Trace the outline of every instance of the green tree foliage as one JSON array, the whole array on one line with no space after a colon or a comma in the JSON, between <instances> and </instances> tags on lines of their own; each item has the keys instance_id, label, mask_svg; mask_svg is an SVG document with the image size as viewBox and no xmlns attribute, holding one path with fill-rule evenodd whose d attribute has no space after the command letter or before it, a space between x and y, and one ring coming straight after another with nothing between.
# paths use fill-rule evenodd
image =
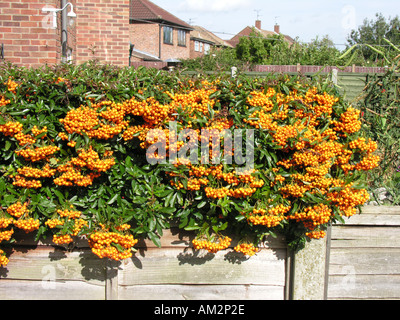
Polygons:
<instances>
[{"instance_id":1,"label":"green tree foliage","mask_svg":"<svg viewBox=\"0 0 400 320\"><path fill-rule=\"evenodd\" d=\"M378 46L380 51L382 51L392 56L396 53L395 48L388 43L387 40L395 44L400 42L400 19L398 16L386 19L381 13L377 13L374 20L365 19L362 25L359 26L357 30L352 30L347 40L349 46L353 46L357 45L360 46L361 63L368 65L369 64L374 63L375 64L381 62L386 65L388 61L384 61L381 54L369 46Z\"/></svg>"},{"instance_id":2,"label":"green tree foliage","mask_svg":"<svg viewBox=\"0 0 400 320\"><path fill-rule=\"evenodd\" d=\"M210 50L210 52L202 57L195 58L182 61L182 68L187 70L208 71L229 71L232 66L239 66L244 63L238 59L236 55L235 49L231 48L220 49L215 47Z\"/></svg>"}]
</instances>

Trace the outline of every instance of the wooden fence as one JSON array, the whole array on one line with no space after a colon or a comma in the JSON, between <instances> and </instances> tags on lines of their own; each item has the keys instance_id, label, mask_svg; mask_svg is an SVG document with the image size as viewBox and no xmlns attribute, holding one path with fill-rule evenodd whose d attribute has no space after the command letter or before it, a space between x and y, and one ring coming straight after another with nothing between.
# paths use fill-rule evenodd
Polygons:
<instances>
[{"instance_id":1,"label":"wooden fence","mask_svg":"<svg viewBox=\"0 0 400 320\"><path fill-rule=\"evenodd\" d=\"M383 207L365 207L362 214L352 217L343 225L335 225L332 229L330 244L329 265L329 277L327 299L400 299L400 207Z\"/></svg>"},{"instance_id":2,"label":"wooden fence","mask_svg":"<svg viewBox=\"0 0 400 320\"><path fill-rule=\"evenodd\" d=\"M356 299L400 299L400 207L365 207L362 214L353 217L343 225L333 225L326 239L310 241L304 250L296 253L288 251L283 239L268 238L257 256L246 259L239 254L230 251L220 252L215 255L193 251L190 245L194 234L190 232L181 232L175 229L167 230L162 239L162 249L147 241L138 242L138 251L132 258L119 263L100 260L91 251L83 240L68 250L51 244L51 240L38 242L24 234L18 234L17 243L4 251L11 255L7 268L0 268L0 299L77 299L184 300L247 300Z\"/></svg>"}]
</instances>

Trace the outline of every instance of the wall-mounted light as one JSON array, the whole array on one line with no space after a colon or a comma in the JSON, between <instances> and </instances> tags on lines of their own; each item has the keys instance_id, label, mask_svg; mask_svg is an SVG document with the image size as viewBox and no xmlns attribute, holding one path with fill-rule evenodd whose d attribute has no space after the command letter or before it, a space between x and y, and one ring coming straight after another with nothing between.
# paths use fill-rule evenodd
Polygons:
<instances>
[{"instance_id":1,"label":"wall-mounted light","mask_svg":"<svg viewBox=\"0 0 400 320\"><path fill-rule=\"evenodd\" d=\"M75 12L73 10L73 6L72 4L68 2L64 7L60 9L52 8L48 8L46 7L42 9L42 12L48 12L52 13L53 23L53 28L57 28L57 13L62 11L66 9L69 5L71 8L72 9L68 12L67 17L72 18L76 18L77 16Z\"/></svg>"}]
</instances>

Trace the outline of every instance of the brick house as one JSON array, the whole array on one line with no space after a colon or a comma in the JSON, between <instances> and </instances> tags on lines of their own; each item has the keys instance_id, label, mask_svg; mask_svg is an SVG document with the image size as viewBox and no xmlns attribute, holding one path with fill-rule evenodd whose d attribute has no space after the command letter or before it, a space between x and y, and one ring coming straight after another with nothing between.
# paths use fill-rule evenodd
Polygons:
<instances>
[{"instance_id":1,"label":"brick house","mask_svg":"<svg viewBox=\"0 0 400 320\"><path fill-rule=\"evenodd\" d=\"M129 0L87 0L81 1L69 0L77 17L71 19L68 15L72 8L68 5L63 12L54 13L55 21L53 19L53 13L45 10L50 8L57 9L61 8L68 2L64 0L31 0L27 1L13 0L8 0L0 2L0 48L2 48L0 58L13 63L29 67L36 67L46 64L55 64L61 62L62 58L71 60L77 63L81 63L95 58L104 63L110 63L118 65L128 65L129 53L129 19L130 7Z\"/></svg>"},{"instance_id":2,"label":"brick house","mask_svg":"<svg viewBox=\"0 0 400 320\"><path fill-rule=\"evenodd\" d=\"M96 59L103 63L127 66L132 61L173 61L181 59L186 59L203 54L208 45L230 45L201 27L194 28L170 13L147 0L31 0L27 1L15 0L0 1L0 62L4 60L21 66L32 67L38 67L47 64L51 65L66 61L72 61L77 64ZM65 7L63 11L53 12ZM190 34L195 31L193 38Z\"/></svg>"},{"instance_id":3,"label":"brick house","mask_svg":"<svg viewBox=\"0 0 400 320\"><path fill-rule=\"evenodd\" d=\"M232 47L232 45L226 41L220 38L211 32L200 26L194 26L190 36L190 58L197 58L203 56L209 52L213 48L223 48Z\"/></svg>"},{"instance_id":4,"label":"brick house","mask_svg":"<svg viewBox=\"0 0 400 320\"><path fill-rule=\"evenodd\" d=\"M255 26L253 27L248 26L241 31L236 35L229 40L226 41L234 47L239 43L241 37L248 37L254 31L261 35L263 37L269 37L269 36L281 34L280 30L280 26L276 24L274 27L274 31L264 30L262 29L260 20L256 20L255 22ZM290 36L283 34L284 40L290 44L293 44L295 41Z\"/></svg>"},{"instance_id":5,"label":"brick house","mask_svg":"<svg viewBox=\"0 0 400 320\"><path fill-rule=\"evenodd\" d=\"M190 33L193 29L190 25L163 9L148 0L131 0L130 27L130 41L133 46L132 57L132 61L139 61L143 60L152 61L175 61L181 59L186 59L190 58Z\"/></svg>"}]
</instances>

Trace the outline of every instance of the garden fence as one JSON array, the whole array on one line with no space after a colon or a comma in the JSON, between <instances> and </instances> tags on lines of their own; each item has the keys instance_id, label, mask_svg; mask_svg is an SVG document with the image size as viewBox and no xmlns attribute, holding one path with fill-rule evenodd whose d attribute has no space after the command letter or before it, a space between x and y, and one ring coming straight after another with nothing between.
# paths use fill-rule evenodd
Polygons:
<instances>
[{"instance_id":1,"label":"garden fence","mask_svg":"<svg viewBox=\"0 0 400 320\"><path fill-rule=\"evenodd\" d=\"M270 300L335 299L400 299L400 207L368 206L363 208L362 214L354 216L344 224L333 225L326 239L310 241L305 249L297 253L290 252L281 238L268 238L260 252L249 260L234 253L203 254L192 250L190 242L195 235L190 232L179 232L175 229L168 230L162 238L162 248L155 247L152 242L144 241L138 244L138 251L132 258L119 263L99 260L91 251L84 240L68 250L45 241L37 242L25 234L20 234L13 248L9 265L0 272L0 299L126 299L139 300L154 299L179 300L188 299L227 300L266 299Z\"/></svg>"}]
</instances>

